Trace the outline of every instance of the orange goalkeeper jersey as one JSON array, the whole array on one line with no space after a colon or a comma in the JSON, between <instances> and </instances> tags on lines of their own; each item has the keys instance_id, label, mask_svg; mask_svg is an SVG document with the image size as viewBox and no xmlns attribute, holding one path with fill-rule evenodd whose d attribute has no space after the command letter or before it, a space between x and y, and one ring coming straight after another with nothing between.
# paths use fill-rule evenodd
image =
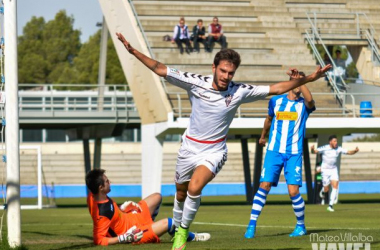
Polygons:
<instances>
[{"instance_id":1,"label":"orange goalkeeper jersey","mask_svg":"<svg viewBox=\"0 0 380 250\"><path fill-rule=\"evenodd\" d=\"M153 232L151 226L153 223L148 207L145 201L140 201L139 204L143 211L140 213L126 213L120 210L118 206L111 198L107 197L107 199L99 202L95 200L92 193L89 193L87 199L87 203L93 222L93 237L95 245L108 245L108 237L116 237L119 235L124 234L127 230L133 226L136 226L144 231L143 238L137 243L150 243L159 242L159 238Z\"/></svg>"}]
</instances>

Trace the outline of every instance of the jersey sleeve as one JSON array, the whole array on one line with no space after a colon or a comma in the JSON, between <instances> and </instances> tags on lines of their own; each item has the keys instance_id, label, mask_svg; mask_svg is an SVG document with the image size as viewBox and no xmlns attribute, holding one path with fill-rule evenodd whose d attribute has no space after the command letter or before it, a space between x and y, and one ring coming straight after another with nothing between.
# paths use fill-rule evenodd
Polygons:
<instances>
[{"instance_id":1,"label":"jersey sleeve","mask_svg":"<svg viewBox=\"0 0 380 250\"><path fill-rule=\"evenodd\" d=\"M316 110L316 106L315 105L311 108L308 108L305 104L305 109L308 114L308 115L315 111Z\"/></svg>"},{"instance_id":2,"label":"jersey sleeve","mask_svg":"<svg viewBox=\"0 0 380 250\"><path fill-rule=\"evenodd\" d=\"M268 103L268 114L270 117L274 117L275 115L274 111L275 103L274 98L271 98Z\"/></svg>"},{"instance_id":3,"label":"jersey sleeve","mask_svg":"<svg viewBox=\"0 0 380 250\"><path fill-rule=\"evenodd\" d=\"M170 83L176 86L186 90L190 90L191 89L193 85L189 80L189 78L184 74L185 73L174 68L171 68L167 67L167 73L166 80Z\"/></svg>"},{"instance_id":4,"label":"jersey sleeve","mask_svg":"<svg viewBox=\"0 0 380 250\"><path fill-rule=\"evenodd\" d=\"M94 219L93 232L93 236L94 244L97 245L108 245L108 238L107 238L109 227L111 223L111 220L106 217L101 216L95 220Z\"/></svg>"},{"instance_id":5,"label":"jersey sleeve","mask_svg":"<svg viewBox=\"0 0 380 250\"><path fill-rule=\"evenodd\" d=\"M269 92L270 86L259 86L244 84L240 84L239 87L239 92L241 93L242 97L242 103L247 103L265 99L268 96Z\"/></svg>"},{"instance_id":6,"label":"jersey sleeve","mask_svg":"<svg viewBox=\"0 0 380 250\"><path fill-rule=\"evenodd\" d=\"M348 152L348 150L343 148L339 147L340 152L343 154L347 154Z\"/></svg>"},{"instance_id":7,"label":"jersey sleeve","mask_svg":"<svg viewBox=\"0 0 380 250\"><path fill-rule=\"evenodd\" d=\"M317 148L318 153L324 153L322 152L326 151L327 148L326 145L322 146Z\"/></svg>"}]
</instances>

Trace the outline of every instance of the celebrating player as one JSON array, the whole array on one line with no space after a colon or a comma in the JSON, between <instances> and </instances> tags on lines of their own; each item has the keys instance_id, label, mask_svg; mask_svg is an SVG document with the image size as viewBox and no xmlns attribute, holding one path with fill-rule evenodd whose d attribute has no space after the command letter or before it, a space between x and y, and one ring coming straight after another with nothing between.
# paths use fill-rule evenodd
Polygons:
<instances>
[{"instance_id":1,"label":"celebrating player","mask_svg":"<svg viewBox=\"0 0 380 250\"><path fill-rule=\"evenodd\" d=\"M171 218L163 219L157 222L153 222L158 213L161 202L161 195L157 193L151 195L137 203L130 201L123 203L119 208L115 202L107 196L111 189L109 180L105 174L105 170L99 169L90 170L86 175L86 185L91 192L88 196L87 203L93 222L93 240L96 245L108 245L120 243L132 243L136 244L149 243L160 243L159 237L167 232L173 236L175 232L175 227ZM211 236L207 233L194 234L190 232L187 241L207 241Z\"/></svg>"},{"instance_id":2,"label":"celebrating player","mask_svg":"<svg viewBox=\"0 0 380 250\"><path fill-rule=\"evenodd\" d=\"M178 154L175 177L176 189L173 212L174 223L178 229L176 233L172 249L185 249L190 225L194 219L200 204L202 190L208 182L212 180L222 168L227 158L226 136L230 125L240 104L263 99L269 95L281 94L308 82L315 81L331 68L330 64L323 68L319 67L313 74L303 78L295 78L289 81L279 83L269 86L256 86L232 82L232 80L240 63L240 55L232 49L225 49L218 52L215 56L212 68L213 75L204 76L187 72L182 72L176 69L167 67L163 64L146 56L132 47L122 34L117 33L118 38L129 52L160 77L165 77L168 82L187 90L192 106L192 111L189 124L182 137L183 141ZM299 72L293 68L289 74L296 76Z\"/></svg>"},{"instance_id":3,"label":"celebrating player","mask_svg":"<svg viewBox=\"0 0 380 250\"><path fill-rule=\"evenodd\" d=\"M339 182L339 177L337 165L337 159L340 153L345 154L351 155L356 154L359 150L358 146L353 150L349 151L338 146L338 143L336 135L331 135L329 138L329 144L319 147L315 150L314 144L311 148L311 152L316 154L319 153L322 155L322 167L321 165L322 177L323 188L321 191L321 198L324 199L325 194L329 192L329 186L331 182L332 189L329 204L326 211L334 212L333 205L337 195Z\"/></svg>"},{"instance_id":4,"label":"celebrating player","mask_svg":"<svg viewBox=\"0 0 380 250\"><path fill-rule=\"evenodd\" d=\"M305 204L303 199L299 192L299 187L302 186L302 162L303 142L305 134L306 125L306 121L308 117L315 109L314 101L308 88L304 85L293 89L287 94L274 97L270 99L268 107L268 114L265 120L264 125L259 143L263 146L267 143L265 138L269 131L269 143L267 149L263 168L261 174L260 185L258 190L254 197L250 220L245 234L245 238L254 238L255 234L257 220L266 202L267 196L272 186L276 187L283 167L289 194L297 221L295 229L289 236L293 237L305 235L307 232L304 223L304 216ZM298 77L304 79L305 75L300 71Z\"/></svg>"}]
</instances>

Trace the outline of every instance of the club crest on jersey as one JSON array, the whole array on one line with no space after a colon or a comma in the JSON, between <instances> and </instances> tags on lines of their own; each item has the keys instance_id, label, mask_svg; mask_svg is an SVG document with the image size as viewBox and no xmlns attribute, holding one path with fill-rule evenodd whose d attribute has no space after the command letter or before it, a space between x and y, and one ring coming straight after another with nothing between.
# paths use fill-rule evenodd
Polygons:
<instances>
[{"instance_id":1,"label":"club crest on jersey","mask_svg":"<svg viewBox=\"0 0 380 250\"><path fill-rule=\"evenodd\" d=\"M175 74L180 75L179 71L178 70L174 68L170 68L170 72Z\"/></svg>"},{"instance_id":2,"label":"club crest on jersey","mask_svg":"<svg viewBox=\"0 0 380 250\"><path fill-rule=\"evenodd\" d=\"M228 94L225 96L225 101L227 108L229 106L232 100L233 96L234 95Z\"/></svg>"}]
</instances>

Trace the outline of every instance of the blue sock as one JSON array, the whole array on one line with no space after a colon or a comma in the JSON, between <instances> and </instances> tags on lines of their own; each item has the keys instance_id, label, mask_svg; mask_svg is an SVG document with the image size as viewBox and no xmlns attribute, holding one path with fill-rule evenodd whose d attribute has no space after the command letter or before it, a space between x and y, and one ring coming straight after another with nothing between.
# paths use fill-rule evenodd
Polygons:
<instances>
[{"instance_id":1,"label":"blue sock","mask_svg":"<svg viewBox=\"0 0 380 250\"><path fill-rule=\"evenodd\" d=\"M187 237L187 242L193 241L195 237L195 234L193 232L189 232L188 239Z\"/></svg>"},{"instance_id":2,"label":"blue sock","mask_svg":"<svg viewBox=\"0 0 380 250\"><path fill-rule=\"evenodd\" d=\"M292 204L297 221L297 225L300 226L304 226L304 218L305 204L303 199L301 195L299 194L295 195L297 196L291 197Z\"/></svg>"},{"instance_id":3,"label":"blue sock","mask_svg":"<svg viewBox=\"0 0 380 250\"><path fill-rule=\"evenodd\" d=\"M256 226L256 222L266 202L267 194L268 196L269 191L265 190L266 189L259 188L254 198L252 207L250 220L249 225L250 226Z\"/></svg>"},{"instance_id":4,"label":"blue sock","mask_svg":"<svg viewBox=\"0 0 380 250\"><path fill-rule=\"evenodd\" d=\"M174 222L172 218L168 218L168 227L167 231L169 235L174 236L175 232L176 232L176 228L174 224ZM193 241L195 237L195 234L193 232L189 232L189 234L187 239L188 243L189 241Z\"/></svg>"},{"instance_id":5,"label":"blue sock","mask_svg":"<svg viewBox=\"0 0 380 250\"><path fill-rule=\"evenodd\" d=\"M176 227L175 226L173 222L173 219L172 218L168 218L168 227L167 231L169 235L174 236Z\"/></svg>"}]
</instances>

